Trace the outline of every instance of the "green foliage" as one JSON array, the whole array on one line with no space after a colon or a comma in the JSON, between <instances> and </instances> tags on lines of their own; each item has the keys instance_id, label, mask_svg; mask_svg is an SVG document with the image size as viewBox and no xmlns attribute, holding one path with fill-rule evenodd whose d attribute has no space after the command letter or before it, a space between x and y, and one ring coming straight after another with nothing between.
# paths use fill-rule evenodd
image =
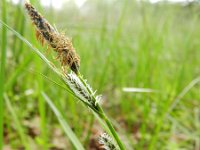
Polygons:
<instances>
[{"instance_id":1,"label":"green foliage","mask_svg":"<svg viewBox=\"0 0 200 150\"><path fill-rule=\"evenodd\" d=\"M152 5L148 3L140 3L119 0L111 2L89 0L79 9L71 2L67 2L62 10L43 9L44 14L59 31L66 31L66 34L73 38L73 44L81 58L80 71L87 78L89 83L97 90L97 94L101 93L103 99L102 104L109 116L113 118L118 131L123 135L124 142L127 147L138 149L199 149L200 123L199 119L200 97L199 93L200 89L199 82L200 71L199 67L200 61L200 41L199 43L200 31L199 4L182 5L176 4L172 5L164 3ZM0 39L1 49L1 53L5 51L1 47L6 46L7 57L1 54L1 63L6 59L4 87L6 96L5 100L4 115L4 145L15 149L29 145L38 149L48 148L57 146L53 141L54 137L60 139L53 132L57 127L59 118L55 116L46 103L41 103L45 100L41 95L42 90L51 98L57 109L68 123L82 143L88 138L88 132L98 125L95 121L89 126L91 113L80 104L75 101L71 94L66 94L66 90L63 90L64 85L55 74L53 74L41 60L36 57L24 43L9 32L8 37ZM44 53L48 59L58 65L53 58L56 54L47 50L46 46L41 47L35 38L33 27L25 14L24 9L21 5L12 5L6 1L7 9L6 13L10 15L6 22L14 29ZM34 129L24 124L25 120L30 122L36 117L40 117L40 122L39 133L34 136L29 132ZM158 92L146 93L131 93L123 92L123 87L146 88L155 90ZM72 145L64 135L67 146L73 149ZM0 23L1 33L2 38L5 29ZM42 128L47 130L47 133L41 132ZM4 85L0 83L0 88ZM3 12L1 8L1 17Z\"/></svg>"},{"instance_id":2,"label":"green foliage","mask_svg":"<svg viewBox=\"0 0 200 150\"><path fill-rule=\"evenodd\" d=\"M2 39L1 44L0 62L0 149L4 148L3 147L3 134L4 136L3 129L4 123L3 119L4 113L4 104L3 99L4 89L5 75L6 71L5 67L6 63L6 57L7 41L7 31L6 27L2 27L1 38ZM4 0L2 0L0 4L1 4L1 11L2 9L1 14L2 20L5 22L7 22L7 18L6 1Z\"/></svg>"}]
</instances>

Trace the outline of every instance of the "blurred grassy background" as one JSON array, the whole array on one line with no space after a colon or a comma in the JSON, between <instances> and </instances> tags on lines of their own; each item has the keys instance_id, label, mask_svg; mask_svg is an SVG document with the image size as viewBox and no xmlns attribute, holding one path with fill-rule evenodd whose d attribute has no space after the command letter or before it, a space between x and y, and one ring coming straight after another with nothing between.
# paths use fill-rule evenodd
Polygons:
<instances>
[{"instance_id":1,"label":"blurred grassy background","mask_svg":"<svg viewBox=\"0 0 200 150\"><path fill-rule=\"evenodd\" d=\"M78 8L73 1L69 1L64 4L62 9L57 10L52 7L46 8L40 5L39 1L32 1L32 3L59 31L64 32L73 39L73 43L81 59L81 71L84 76L92 86L103 98L102 104L106 111L113 120L114 124L119 127L119 131L131 146L132 148L139 149L200 150L200 85L198 84L200 75L200 30L199 26L200 22L200 7L199 3L177 4L159 3L155 4L151 4L147 2L137 2L128 0L122 1L118 0L112 1L100 0L87 0L81 8ZM49 70L46 65L19 40L8 31L7 37L5 90L4 95L5 104L4 111L4 149L44 149L74 149L64 134L56 118L41 96L41 91L46 92L66 118L73 130L85 145L89 149L97 149L95 142L97 137L103 130L99 127L98 123L94 121L90 111L86 109L69 94L61 88L49 80L62 84L62 82L53 74ZM24 4L14 5L7 1L3 7L6 7L7 23L11 26L45 54L50 59L56 63L55 59L56 55L52 52L48 52L47 46L42 47L36 39L34 32L34 28L23 7ZM123 87L149 88L159 91L155 93L129 93L122 91ZM4 42L1 37L0 44ZM0 9L1 15L3 9Z\"/></svg>"}]
</instances>

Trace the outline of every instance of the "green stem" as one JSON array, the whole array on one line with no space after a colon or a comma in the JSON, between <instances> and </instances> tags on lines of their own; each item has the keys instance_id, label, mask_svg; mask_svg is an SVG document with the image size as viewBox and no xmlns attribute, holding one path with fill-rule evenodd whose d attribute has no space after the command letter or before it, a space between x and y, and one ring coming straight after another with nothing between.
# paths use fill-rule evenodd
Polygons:
<instances>
[{"instance_id":1,"label":"green stem","mask_svg":"<svg viewBox=\"0 0 200 150\"><path fill-rule=\"evenodd\" d=\"M98 117L102 118L108 127L113 137L117 143L119 147L121 150L125 150L125 148L120 139L112 124L108 118L105 114L103 110L99 104L98 103L96 107L98 111L99 112L95 112L100 116ZM91 95L95 102L96 101L97 101L95 96L94 96L92 91L89 89L86 83L82 77L79 71L77 75L88 91ZM92 110L94 110L93 108Z\"/></svg>"},{"instance_id":2,"label":"green stem","mask_svg":"<svg viewBox=\"0 0 200 150\"><path fill-rule=\"evenodd\" d=\"M118 145L121 150L125 150L125 148L118 135L111 122L108 118L104 112L101 108L102 107L98 106L100 107L101 115L100 117L104 120L109 129L112 134L113 138L114 138Z\"/></svg>"}]
</instances>

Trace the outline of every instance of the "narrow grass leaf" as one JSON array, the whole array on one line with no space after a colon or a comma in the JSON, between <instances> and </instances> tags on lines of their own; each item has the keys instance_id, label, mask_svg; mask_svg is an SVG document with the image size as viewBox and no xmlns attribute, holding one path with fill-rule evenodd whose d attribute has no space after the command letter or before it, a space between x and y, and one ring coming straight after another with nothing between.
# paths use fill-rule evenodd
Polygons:
<instances>
[{"instance_id":1,"label":"narrow grass leaf","mask_svg":"<svg viewBox=\"0 0 200 150\"><path fill-rule=\"evenodd\" d=\"M52 102L48 96L43 92L42 91L42 96L43 96L45 100L51 108L53 112L54 112L62 127L63 127L64 131L71 141L77 150L84 150L84 147L83 146L74 133L71 129L68 123L67 122L56 107Z\"/></svg>"},{"instance_id":2,"label":"narrow grass leaf","mask_svg":"<svg viewBox=\"0 0 200 150\"><path fill-rule=\"evenodd\" d=\"M11 103L10 100L6 94L4 94L4 96L5 102L7 107L10 112L11 115L13 119L14 125L15 123L16 131L18 132L19 136L20 137L22 142L26 149L26 150L30 150L29 144L27 143L27 139L26 134L25 134L22 126L21 125L17 116L17 114L14 108L13 108Z\"/></svg>"},{"instance_id":3,"label":"narrow grass leaf","mask_svg":"<svg viewBox=\"0 0 200 150\"><path fill-rule=\"evenodd\" d=\"M188 91L198 83L200 82L200 77L198 77L196 78L189 83L177 97L172 104L169 109L168 114L176 107L179 102L187 92L190 92Z\"/></svg>"},{"instance_id":4,"label":"narrow grass leaf","mask_svg":"<svg viewBox=\"0 0 200 150\"><path fill-rule=\"evenodd\" d=\"M4 112L3 114L4 108L4 104L3 100L4 88L5 72L6 59L6 55L7 39L7 30L4 25L4 27L2 27L2 34L1 38L2 38L1 48L1 52L0 67L0 149L4 148L3 147L3 120ZM2 0L1 3L1 15L4 22L7 22L6 1L7 0Z\"/></svg>"},{"instance_id":5,"label":"narrow grass leaf","mask_svg":"<svg viewBox=\"0 0 200 150\"><path fill-rule=\"evenodd\" d=\"M147 93L158 92L156 90L145 88L141 88L129 87L125 87L121 90L123 90L123 92L127 92L138 93Z\"/></svg>"}]
</instances>

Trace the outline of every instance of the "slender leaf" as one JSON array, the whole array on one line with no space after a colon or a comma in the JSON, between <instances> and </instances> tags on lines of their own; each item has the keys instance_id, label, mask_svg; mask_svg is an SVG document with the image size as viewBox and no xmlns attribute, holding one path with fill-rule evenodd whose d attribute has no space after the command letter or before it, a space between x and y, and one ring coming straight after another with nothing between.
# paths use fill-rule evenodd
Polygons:
<instances>
[{"instance_id":1,"label":"slender leaf","mask_svg":"<svg viewBox=\"0 0 200 150\"><path fill-rule=\"evenodd\" d=\"M48 104L51 108L54 113L58 119L60 123L63 128L64 131L71 141L76 148L78 150L84 150L84 148L81 143L78 139L74 133L71 129L69 125L62 115L56 107L52 102L48 96L43 92L42 93L42 94L44 98Z\"/></svg>"}]
</instances>

